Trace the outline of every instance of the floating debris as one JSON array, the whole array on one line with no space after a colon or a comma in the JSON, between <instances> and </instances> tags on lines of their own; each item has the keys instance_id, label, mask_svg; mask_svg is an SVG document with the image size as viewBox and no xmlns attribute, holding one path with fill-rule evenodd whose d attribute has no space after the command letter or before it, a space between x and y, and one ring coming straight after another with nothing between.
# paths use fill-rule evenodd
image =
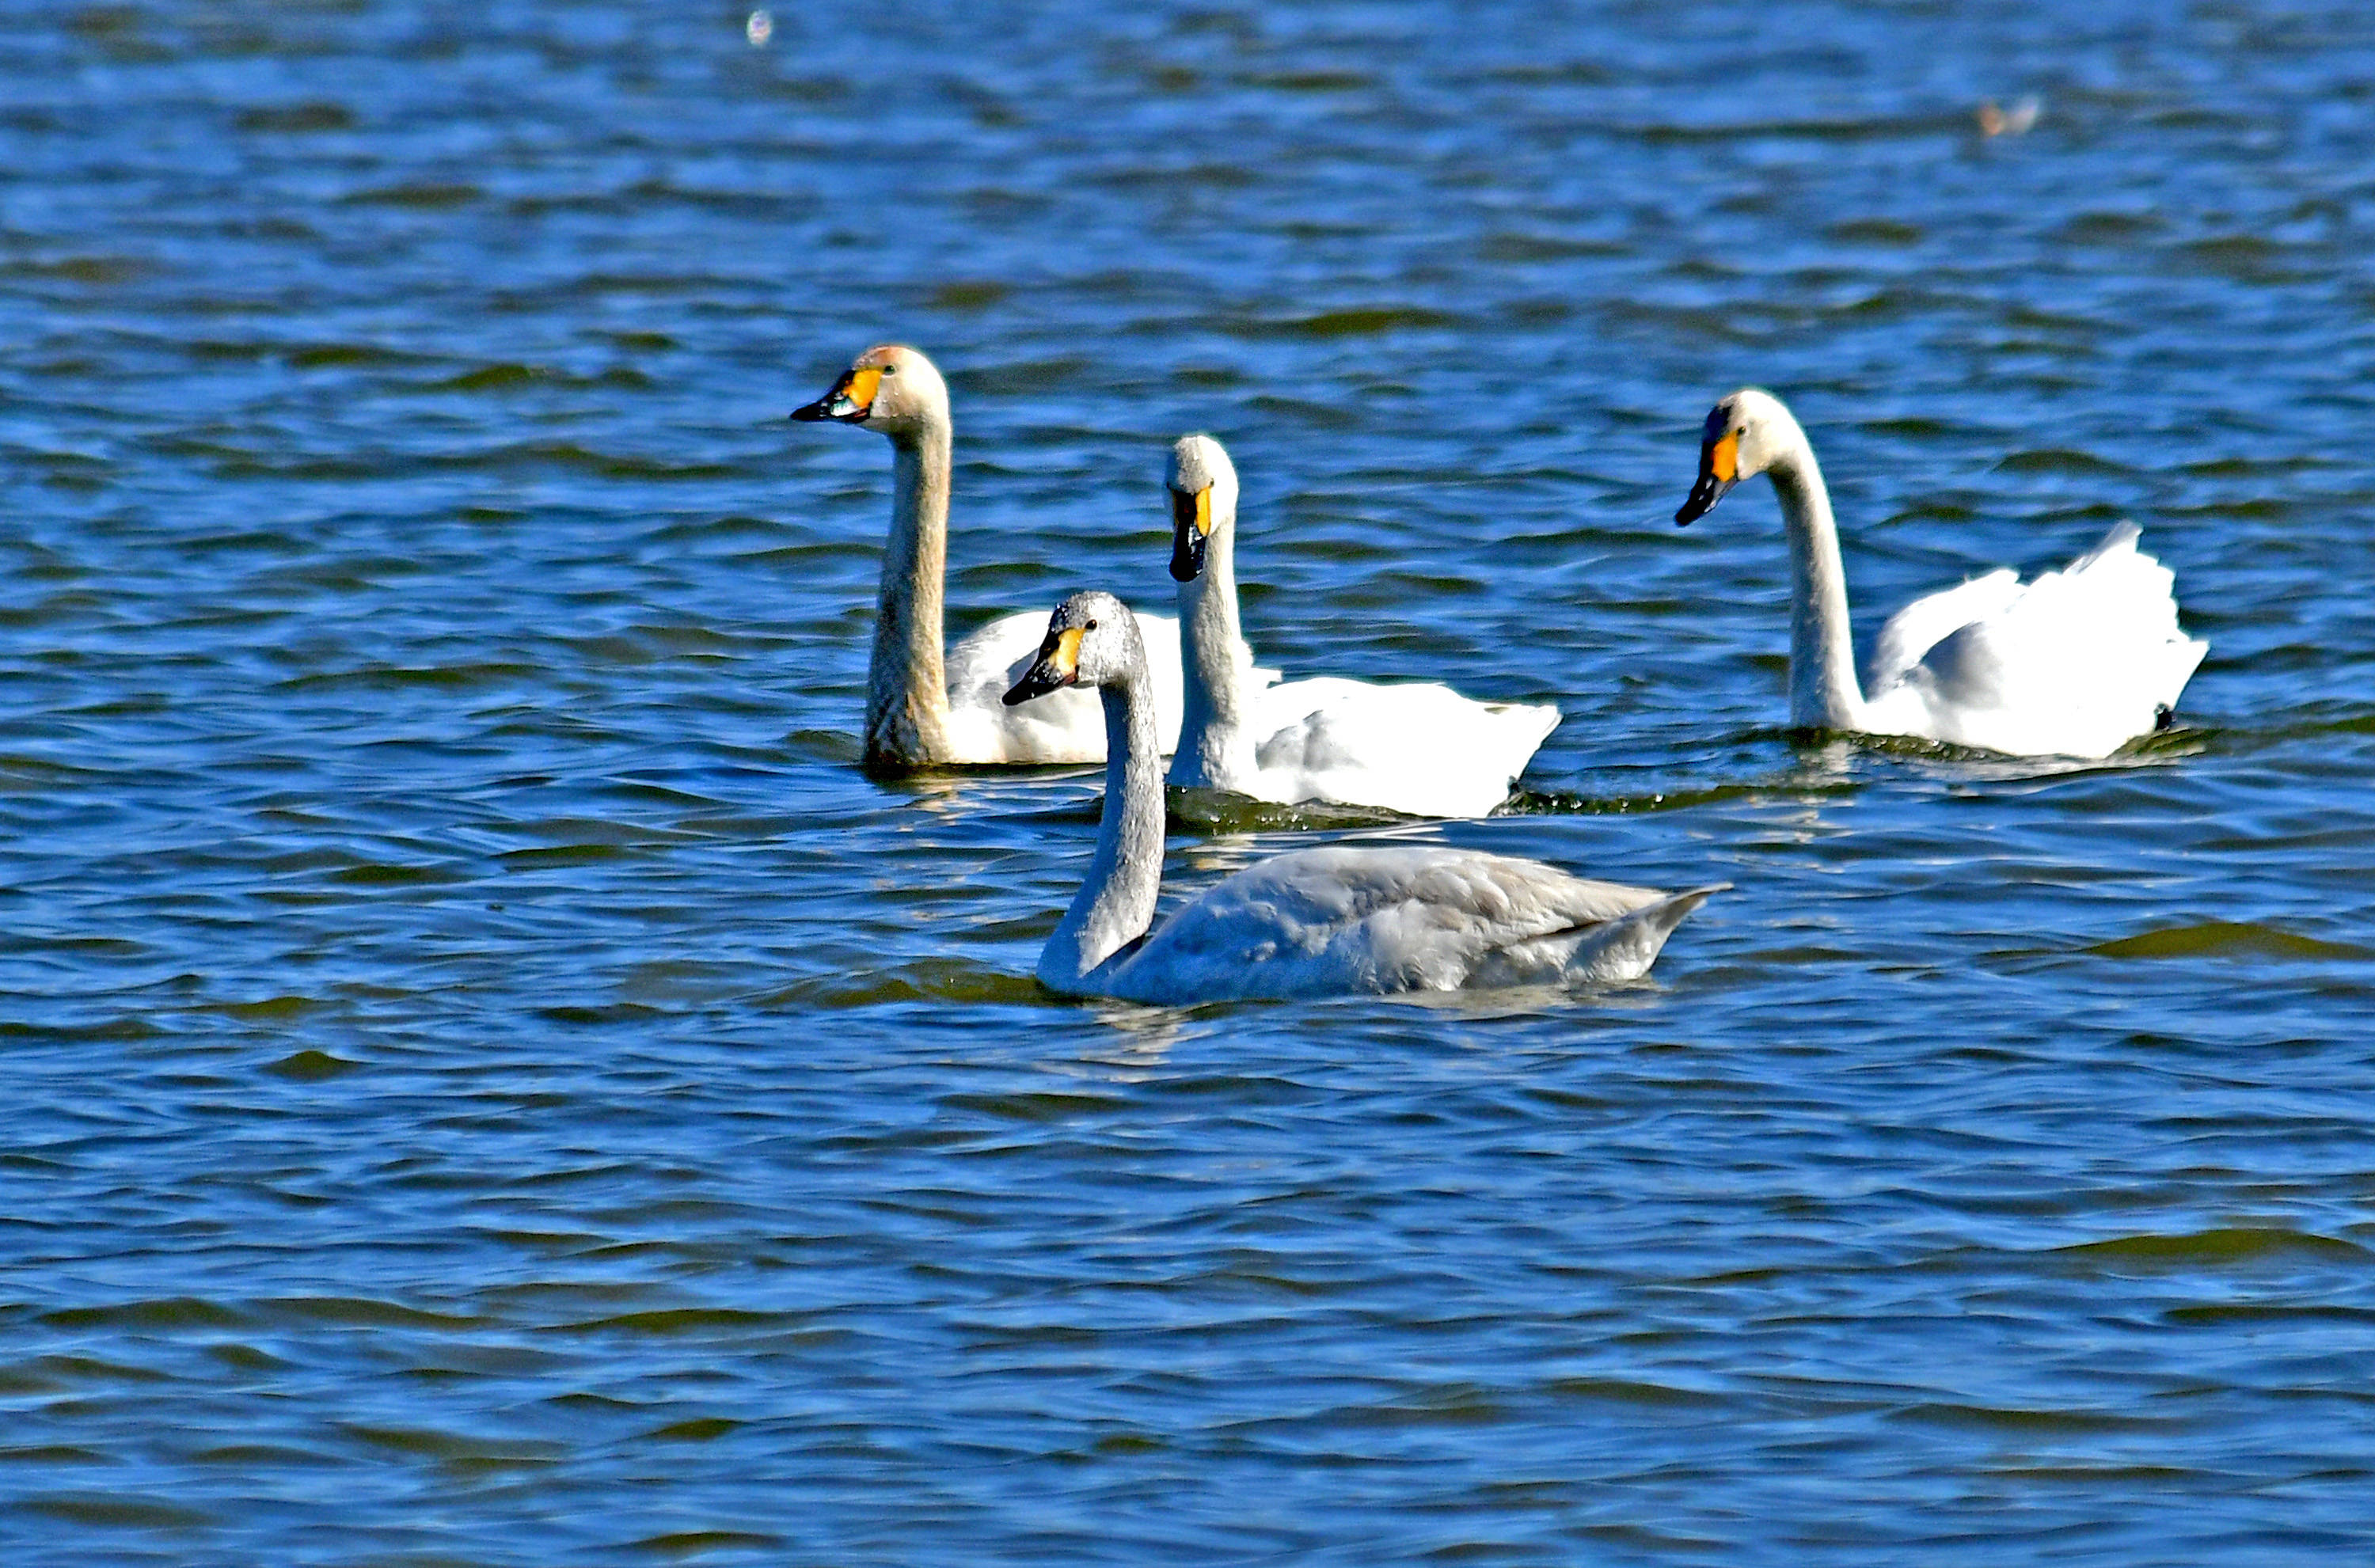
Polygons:
<instances>
[{"instance_id":1,"label":"floating debris","mask_svg":"<svg viewBox=\"0 0 2375 1568\"><path fill-rule=\"evenodd\" d=\"M2007 108L2000 108L1993 100L1984 101L1976 112L1977 123L1983 137L2024 135L2036 124L2041 111L2040 100L2034 95L2018 98Z\"/></svg>"},{"instance_id":2,"label":"floating debris","mask_svg":"<svg viewBox=\"0 0 2375 1568\"><path fill-rule=\"evenodd\" d=\"M751 47L764 47L770 41L774 29L774 21L771 11L764 9L756 9L750 13L746 21L746 37Z\"/></svg>"}]
</instances>

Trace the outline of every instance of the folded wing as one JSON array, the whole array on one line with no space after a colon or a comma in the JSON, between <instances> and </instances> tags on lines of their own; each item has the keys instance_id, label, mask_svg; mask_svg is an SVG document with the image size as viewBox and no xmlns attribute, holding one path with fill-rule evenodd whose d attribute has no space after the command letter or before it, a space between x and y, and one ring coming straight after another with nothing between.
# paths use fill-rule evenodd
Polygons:
<instances>
[{"instance_id":1,"label":"folded wing","mask_svg":"<svg viewBox=\"0 0 2375 1568\"><path fill-rule=\"evenodd\" d=\"M1637 923L1615 947L1590 978L1617 978L1644 972L1672 926L1711 890L1679 895L1575 877L1539 863L1436 846L1336 845L1283 855L1226 879L1181 908L1116 967L1105 986L1114 995L1154 1003L1459 988L1471 983L1558 982L1598 929L1652 906L1687 900L1659 930Z\"/></svg>"},{"instance_id":2,"label":"folded wing","mask_svg":"<svg viewBox=\"0 0 2375 1568\"><path fill-rule=\"evenodd\" d=\"M1262 797L1281 801L1318 800L1378 807L1421 816L1479 817L1507 800L1514 782L1561 716L1553 706L1478 701L1438 683L1380 685L1334 678L1318 678L1276 686L1258 695L1256 755Z\"/></svg>"}]
</instances>

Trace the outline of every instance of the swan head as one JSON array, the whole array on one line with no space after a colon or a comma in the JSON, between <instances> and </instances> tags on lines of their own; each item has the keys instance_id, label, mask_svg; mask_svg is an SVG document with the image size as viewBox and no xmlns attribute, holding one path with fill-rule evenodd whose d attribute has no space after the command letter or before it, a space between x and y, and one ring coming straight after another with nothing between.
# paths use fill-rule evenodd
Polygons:
<instances>
[{"instance_id":1,"label":"swan head","mask_svg":"<svg viewBox=\"0 0 2375 1568\"><path fill-rule=\"evenodd\" d=\"M1238 491L1238 479L1232 462L1221 442L1207 434L1196 433L1180 437L1174 446L1165 479L1175 527L1174 548L1169 569L1174 580L1183 584L1194 581L1202 572L1208 543L1218 520L1234 516Z\"/></svg>"},{"instance_id":2,"label":"swan head","mask_svg":"<svg viewBox=\"0 0 2375 1568\"><path fill-rule=\"evenodd\" d=\"M925 355L913 348L896 344L877 346L861 354L821 398L794 411L789 418L799 422L828 421L859 425L896 437L948 418L948 393L940 373Z\"/></svg>"},{"instance_id":3,"label":"swan head","mask_svg":"<svg viewBox=\"0 0 2375 1568\"><path fill-rule=\"evenodd\" d=\"M1710 510L1740 481L1764 472L1788 458L1804 441L1793 416L1778 398L1760 388L1743 388L1719 401L1708 414L1703 429L1699 475L1686 501L1674 516L1678 525L1686 525Z\"/></svg>"},{"instance_id":4,"label":"swan head","mask_svg":"<svg viewBox=\"0 0 2375 1568\"><path fill-rule=\"evenodd\" d=\"M1125 682L1144 669L1145 655L1134 616L1115 595L1098 591L1083 591L1070 595L1056 607L1038 654L1028 671L1003 696L1005 705L1013 706L1068 686L1091 687Z\"/></svg>"}]
</instances>

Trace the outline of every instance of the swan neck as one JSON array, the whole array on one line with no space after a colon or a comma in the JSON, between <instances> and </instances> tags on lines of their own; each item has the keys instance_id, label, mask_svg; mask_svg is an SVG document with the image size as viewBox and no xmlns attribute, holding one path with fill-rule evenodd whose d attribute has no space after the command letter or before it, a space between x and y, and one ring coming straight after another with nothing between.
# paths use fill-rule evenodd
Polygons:
<instances>
[{"instance_id":1,"label":"swan neck","mask_svg":"<svg viewBox=\"0 0 2375 1568\"><path fill-rule=\"evenodd\" d=\"M1861 729L1865 701L1854 667L1847 592L1837 529L1826 484L1810 445L1801 434L1792 452L1769 468L1787 526L1792 566L1790 680L1791 721L1794 727L1849 731Z\"/></svg>"},{"instance_id":2,"label":"swan neck","mask_svg":"<svg viewBox=\"0 0 2375 1568\"><path fill-rule=\"evenodd\" d=\"M1160 889L1165 822L1164 785L1152 684L1141 655L1128 678L1100 686L1107 738L1105 786L1096 846L1084 883L1047 943L1038 967L1039 978L1052 989L1076 993L1098 990L1094 972L1151 928Z\"/></svg>"},{"instance_id":3,"label":"swan neck","mask_svg":"<svg viewBox=\"0 0 2375 1568\"><path fill-rule=\"evenodd\" d=\"M944 418L892 436L895 475L892 520L884 555L869 674L865 757L869 769L902 769L951 760L947 733L949 712L943 659L943 606L952 430Z\"/></svg>"},{"instance_id":4,"label":"swan neck","mask_svg":"<svg viewBox=\"0 0 2375 1568\"><path fill-rule=\"evenodd\" d=\"M1201 571L1195 579L1177 586L1183 655L1183 719L1169 781L1181 786L1243 790L1258 770L1247 710L1251 700L1234 572L1235 499L1229 498L1217 506Z\"/></svg>"}]
</instances>

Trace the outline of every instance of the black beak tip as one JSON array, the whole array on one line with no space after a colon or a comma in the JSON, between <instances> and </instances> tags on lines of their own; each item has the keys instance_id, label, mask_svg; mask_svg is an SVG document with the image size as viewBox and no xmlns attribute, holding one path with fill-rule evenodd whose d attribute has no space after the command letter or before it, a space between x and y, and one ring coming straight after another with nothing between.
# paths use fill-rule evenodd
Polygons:
<instances>
[{"instance_id":1,"label":"black beak tip","mask_svg":"<svg viewBox=\"0 0 2375 1568\"><path fill-rule=\"evenodd\" d=\"M819 402L795 408L788 416L789 420L797 422L819 422L826 419L824 405Z\"/></svg>"},{"instance_id":2,"label":"black beak tip","mask_svg":"<svg viewBox=\"0 0 2375 1568\"><path fill-rule=\"evenodd\" d=\"M1169 563L1169 573L1176 582L1184 584L1194 581L1199 576L1205 561L1208 540L1189 525L1180 526L1175 533L1174 549Z\"/></svg>"},{"instance_id":3,"label":"black beak tip","mask_svg":"<svg viewBox=\"0 0 2375 1568\"><path fill-rule=\"evenodd\" d=\"M1718 480L1710 475L1702 475L1675 515L1675 522L1678 526L1686 526L1713 509L1732 488L1732 482Z\"/></svg>"},{"instance_id":4,"label":"black beak tip","mask_svg":"<svg viewBox=\"0 0 2375 1568\"><path fill-rule=\"evenodd\" d=\"M1015 706L1076 684L1077 676L1068 677L1058 676L1043 666L1035 667L1028 672L1003 694L1001 701L1005 706Z\"/></svg>"}]
</instances>

